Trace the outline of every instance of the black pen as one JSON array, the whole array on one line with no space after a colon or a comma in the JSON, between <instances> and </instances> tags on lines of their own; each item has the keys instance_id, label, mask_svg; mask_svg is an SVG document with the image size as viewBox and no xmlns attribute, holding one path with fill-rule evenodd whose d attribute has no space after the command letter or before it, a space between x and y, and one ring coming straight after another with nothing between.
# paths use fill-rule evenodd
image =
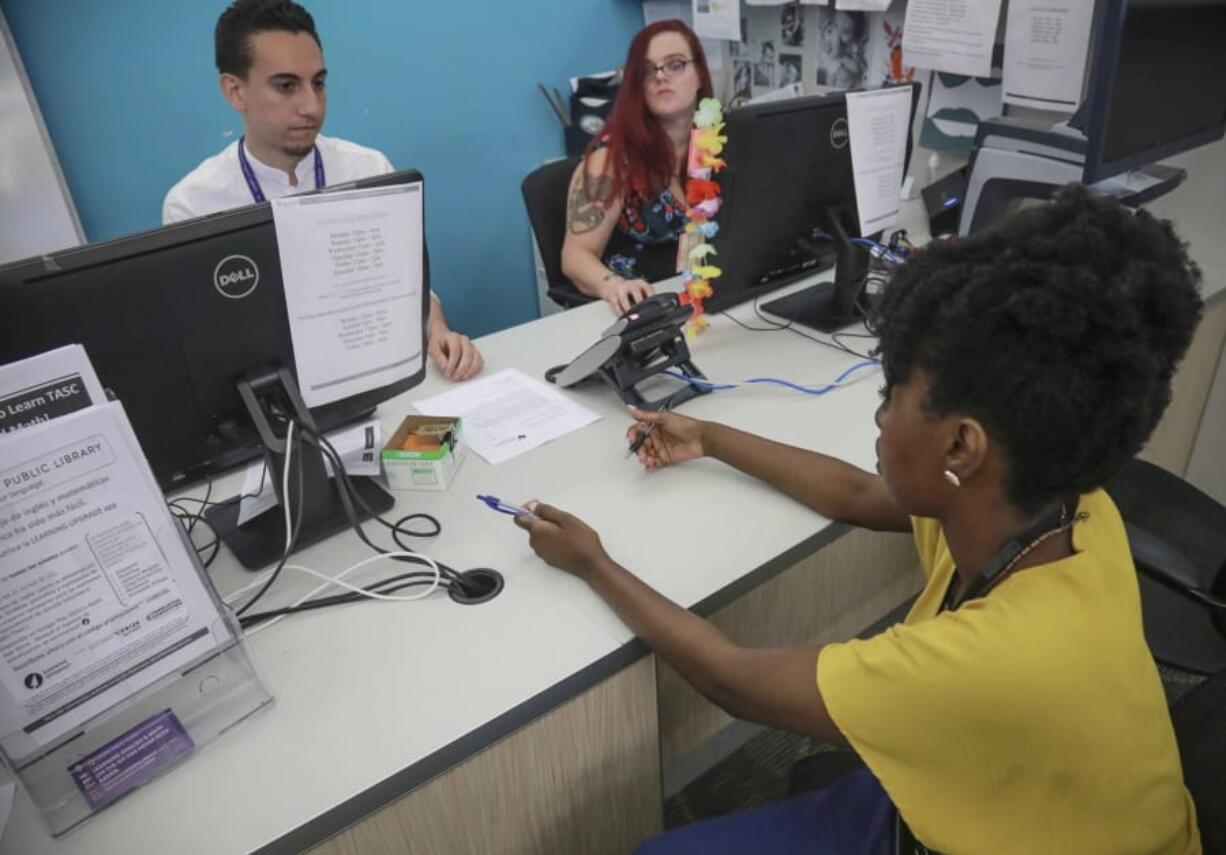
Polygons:
<instances>
[{"instance_id":1,"label":"black pen","mask_svg":"<svg viewBox=\"0 0 1226 855\"><path fill-rule=\"evenodd\" d=\"M645 443L647 439L654 429L657 423L652 421L646 428L638 430L636 437L631 443L625 456L627 458L637 453Z\"/></svg>"}]
</instances>

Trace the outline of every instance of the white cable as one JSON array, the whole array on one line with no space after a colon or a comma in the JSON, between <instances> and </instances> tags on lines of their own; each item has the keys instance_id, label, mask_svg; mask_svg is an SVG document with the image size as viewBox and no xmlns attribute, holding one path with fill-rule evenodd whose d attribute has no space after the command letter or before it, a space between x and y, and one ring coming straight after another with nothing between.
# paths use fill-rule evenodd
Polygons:
<instances>
[{"instance_id":1,"label":"white cable","mask_svg":"<svg viewBox=\"0 0 1226 855\"><path fill-rule=\"evenodd\" d=\"M296 607L332 585L370 599L397 602L406 602L420 600L432 594L441 583L441 571L436 561L428 556L418 552L393 551L368 557L344 569L334 577L301 565L284 564L282 569L291 569L318 577L325 582L291 604L290 608ZM397 559L403 557L419 561L432 569L434 577L430 585L425 591L410 595L391 595L368 591L340 580L350 573L366 565L377 561ZM282 480L282 491L286 531L285 554L289 553L293 537L289 485L289 475L292 459L294 420L289 420L286 437L287 445ZM263 583L272 570L225 598L227 603L231 603L252 588ZM287 615L280 615L248 631L248 635L272 625Z\"/></svg>"},{"instance_id":2,"label":"white cable","mask_svg":"<svg viewBox=\"0 0 1226 855\"><path fill-rule=\"evenodd\" d=\"M292 546L293 532L290 507L289 488L289 472L290 474L293 448L293 437L295 422L290 418L286 435L286 451L282 476L282 492L285 522L285 539L284 556L288 556Z\"/></svg>"},{"instance_id":3,"label":"white cable","mask_svg":"<svg viewBox=\"0 0 1226 855\"><path fill-rule=\"evenodd\" d=\"M290 604L289 608L297 607L331 586L341 587L361 596L372 599L396 602L406 602L419 600L429 596L438 588L441 582L441 572L437 562L420 552L388 552L368 557L345 569L333 577L302 565L285 564L283 568L299 571L323 579L324 583L318 586ZM390 595L365 590L357 586L341 581L346 575L366 565L380 560L400 558L409 557L420 560L433 570L434 577L430 585L425 591L410 595ZM245 631L248 636L274 625L288 615L282 614L262 623Z\"/></svg>"}]
</instances>

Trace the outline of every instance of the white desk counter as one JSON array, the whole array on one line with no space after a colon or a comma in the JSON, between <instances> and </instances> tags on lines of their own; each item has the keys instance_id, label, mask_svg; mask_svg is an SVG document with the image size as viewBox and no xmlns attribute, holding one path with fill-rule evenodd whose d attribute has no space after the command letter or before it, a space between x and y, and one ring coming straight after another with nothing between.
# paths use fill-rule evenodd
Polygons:
<instances>
[{"instance_id":1,"label":"white desk counter","mask_svg":"<svg viewBox=\"0 0 1226 855\"><path fill-rule=\"evenodd\" d=\"M492 493L512 502L536 497L568 509L597 527L610 554L669 596L705 615L714 612L839 536L843 531L784 496L714 461L698 461L649 475L625 455L624 433L630 421L613 390L596 381L568 393L604 417L593 425L497 467L470 453L447 493L399 493L389 519L415 511L428 511L442 522L443 534L419 546L459 570L487 565L503 572L507 587L494 601L475 606L459 606L441 592L415 603L361 603L293 617L252 635L251 646L277 702L200 753L57 841L48 836L23 792L0 848L4 855L287 852L307 849L422 786L641 661L646 650L583 583L543 565L529 550L523 532L473 499L476 493ZM872 468L876 433L872 418L882 374L874 367L857 373L849 386L816 397L767 386L716 392L683 404L685 414L720 421ZM770 375L810 385L826 384L860 359L788 331L750 332L717 315L709 331L691 342L693 361L709 378L721 382ZM535 377L581 353L612 320L604 304L594 304L485 337L480 342L489 374L512 365ZM370 554L352 533L343 533L300 553L299 562L332 573ZM409 401L439 392L448 385L431 369L426 383L378 409L387 432L409 411ZM224 549L210 571L223 596L253 581ZM262 603L269 607L289 602L315 585L314 580L286 573ZM1221 343L1225 301L1217 300L1207 348ZM216 482L216 497L236 494L241 477L235 473ZM467 804L446 802L449 822L464 826ZM378 851L409 851L410 829ZM731 313L746 324L761 326L747 304ZM391 547L382 527L365 525L373 540ZM377 851L344 842L328 851ZM618 820L616 806L605 803L595 809ZM599 743L598 734L584 734L582 744ZM647 749L659 769L658 744ZM410 851L445 851L418 843ZM475 844L446 851L482 851Z\"/></svg>"},{"instance_id":2,"label":"white desk counter","mask_svg":"<svg viewBox=\"0 0 1226 855\"><path fill-rule=\"evenodd\" d=\"M389 519L420 509L438 517L444 532L420 547L457 569L490 565L505 574L506 588L495 600L474 607L455 604L442 592L415 603L363 603L292 617L253 634L250 642L276 703L185 762L58 840L49 838L22 792L2 847L4 853L206 853L297 850L318 842L645 655L624 626L582 583L539 562L509 518L489 511L473 497L485 491L515 502L535 496L570 509L600 529L610 553L687 607L713 598L797 549L815 550L827 523L780 494L715 462L705 461L650 475L625 455L624 432L631 421L611 388L594 381L571 394L604 416L599 422L497 467L470 453L447 493L401 492ZM880 372L873 367L857 375L858 383L818 398L769 387L713 393L686 404L681 409L871 465L875 432L870 421ZM709 331L692 342L694 362L711 378L725 381L765 375L820 385L859 360L790 332L751 333L718 316ZM612 320L606 306L597 303L481 339L489 374L512 365L535 377L584 350ZM299 562L333 574L370 553L352 533L343 533L300 553ZM431 369L427 383L380 407L378 415L389 432L413 401L447 387ZM210 571L223 596L251 583L253 578L223 549ZM260 606L284 605L315 585L315 580L286 571ZM240 485L238 473L216 481L215 497L234 495ZM391 547L382 527L366 524L373 540ZM753 318L746 305L736 315Z\"/></svg>"}]
</instances>

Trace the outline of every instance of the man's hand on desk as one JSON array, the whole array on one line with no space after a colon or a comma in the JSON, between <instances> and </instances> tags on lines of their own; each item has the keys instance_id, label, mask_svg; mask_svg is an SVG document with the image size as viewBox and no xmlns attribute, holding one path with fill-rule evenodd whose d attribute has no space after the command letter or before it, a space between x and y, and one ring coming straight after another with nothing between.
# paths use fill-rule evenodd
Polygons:
<instances>
[{"instance_id":1,"label":"man's hand on desk","mask_svg":"<svg viewBox=\"0 0 1226 855\"><path fill-rule=\"evenodd\" d=\"M432 330L428 346L428 352L431 359L448 380L462 381L469 379L481 371L483 364L483 358L475 345L468 336L446 329L444 330Z\"/></svg>"},{"instance_id":2,"label":"man's hand on desk","mask_svg":"<svg viewBox=\"0 0 1226 855\"><path fill-rule=\"evenodd\" d=\"M514 517L515 524L529 532L531 548L547 563L554 567L571 573L585 580L601 562L610 561L598 535L592 528L575 516L543 503L528 503L524 506L536 516L522 515Z\"/></svg>"},{"instance_id":3,"label":"man's hand on desk","mask_svg":"<svg viewBox=\"0 0 1226 855\"><path fill-rule=\"evenodd\" d=\"M627 431L627 441L632 447L639 436L650 427L650 432L637 451L638 460L649 470L705 456L702 434L702 422L673 413L645 411L631 406L627 410L639 422Z\"/></svg>"}]
</instances>

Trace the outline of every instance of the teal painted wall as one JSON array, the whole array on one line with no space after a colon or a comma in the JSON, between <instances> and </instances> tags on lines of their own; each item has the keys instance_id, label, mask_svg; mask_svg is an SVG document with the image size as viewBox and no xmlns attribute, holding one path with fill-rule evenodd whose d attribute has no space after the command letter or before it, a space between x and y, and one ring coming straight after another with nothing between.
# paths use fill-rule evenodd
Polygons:
<instances>
[{"instance_id":1,"label":"teal painted wall","mask_svg":"<svg viewBox=\"0 0 1226 855\"><path fill-rule=\"evenodd\" d=\"M427 224L434 289L443 297L451 325L472 335L482 334L534 318L537 308L529 229L519 189L521 178L542 161L562 154L562 131L536 87L537 80L563 89L571 75L616 67L642 21L641 3L631 0L475 0L463 3L422 0L306 0L322 39L329 72L329 111L323 132L381 149L397 167L421 169L427 181ZM100 240L158 226L164 192L188 171L241 133L241 122L219 94L211 33L225 0L0 0L37 98L89 241Z\"/></svg>"}]
</instances>

